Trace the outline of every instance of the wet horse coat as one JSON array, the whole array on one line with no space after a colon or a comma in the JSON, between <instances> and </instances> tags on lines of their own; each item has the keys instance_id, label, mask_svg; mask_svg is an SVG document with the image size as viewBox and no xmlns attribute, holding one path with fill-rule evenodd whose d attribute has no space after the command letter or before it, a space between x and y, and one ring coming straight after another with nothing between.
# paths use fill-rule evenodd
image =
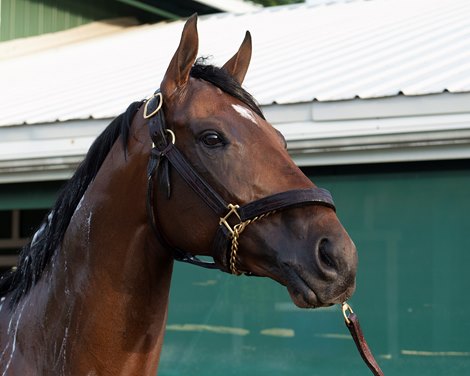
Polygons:
<instances>
[{"instance_id":1,"label":"wet horse coat","mask_svg":"<svg viewBox=\"0 0 470 376\"><path fill-rule=\"evenodd\" d=\"M59 197L35 238L22 252L17 270L3 276L0 285L0 375L154 375L158 366L167 315L168 299L175 249L188 250L193 254L214 256L212 245L220 218L169 164L152 176L152 215L156 218L157 236L150 223L146 205L149 161L153 148L143 103L135 103L111 124L95 142L84 161ZM240 86L246 74L251 56L251 40L248 33L237 53L220 69L195 63L198 42L195 16L186 23L178 49L170 63L161 85L166 127L174 133L178 148L194 169L226 202L240 205L291 190L311 190L316 187L297 167L287 153L284 139L265 119L254 101ZM320 307L342 302L354 292L357 259L355 247L338 220L334 210L329 205L308 205L279 211L248 226L239 239L239 248L234 263L236 269L271 278L286 286L295 304L301 307Z\"/></svg>"}]
</instances>

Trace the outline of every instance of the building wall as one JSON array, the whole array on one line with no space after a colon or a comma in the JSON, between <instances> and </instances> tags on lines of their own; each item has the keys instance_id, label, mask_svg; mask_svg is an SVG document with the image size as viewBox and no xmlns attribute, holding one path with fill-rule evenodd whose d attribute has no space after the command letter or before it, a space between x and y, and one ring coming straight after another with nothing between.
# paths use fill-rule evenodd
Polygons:
<instances>
[{"instance_id":1,"label":"building wall","mask_svg":"<svg viewBox=\"0 0 470 376\"><path fill-rule=\"evenodd\" d=\"M58 191L63 182L36 182L34 183L0 184L0 273L16 264L17 254L30 238L53 204Z\"/></svg>"},{"instance_id":2,"label":"building wall","mask_svg":"<svg viewBox=\"0 0 470 376\"><path fill-rule=\"evenodd\" d=\"M350 303L360 318L365 335L385 374L406 376L470 374L470 322L467 318L470 306L467 299L470 276L467 269L470 264L470 223L467 216L470 211L470 163L461 162L413 164L312 168L306 170L316 183L332 192L340 219L357 245L359 256L357 290ZM339 306L316 310L300 310L293 305L285 288L268 279L237 277L177 263L173 277L167 331L159 374L166 376L190 374L194 376L217 375L222 368L224 375L292 376L333 375L357 376L369 374L345 328Z\"/></svg>"},{"instance_id":3,"label":"building wall","mask_svg":"<svg viewBox=\"0 0 470 376\"><path fill-rule=\"evenodd\" d=\"M144 15L134 8L124 5L116 1L108 0L81 1L65 0L0 0L0 41L4 41L19 38L38 35L67 29L85 24L94 21L113 18L136 15Z\"/></svg>"},{"instance_id":4,"label":"building wall","mask_svg":"<svg viewBox=\"0 0 470 376\"><path fill-rule=\"evenodd\" d=\"M467 270L470 260L470 223L467 216L470 211L470 160L458 161L311 167L304 170L317 185L328 189L332 192L340 219L357 245L359 256L357 290L350 303L359 316L368 340L385 374L414 376L470 373L470 322L467 318L470 307L470 302L464 298L470 285L470 275ZM363 375L367 372L346 330L338 307L316 310L300 310L293 305L285 288L268 279L237 277L214 271L176 263L174 272L167 331L161 362L160 374L165 376L182 375L204 376L224 369L224 375L263 375L281 374L285 376L320 375ZM61 182L0 185L0 244L6 244L12 231L5 228L16 223L16 240L25 241L51 205ZM0 253L0 260L15 247L5 247Z\"/></svg>"}]
</instances>

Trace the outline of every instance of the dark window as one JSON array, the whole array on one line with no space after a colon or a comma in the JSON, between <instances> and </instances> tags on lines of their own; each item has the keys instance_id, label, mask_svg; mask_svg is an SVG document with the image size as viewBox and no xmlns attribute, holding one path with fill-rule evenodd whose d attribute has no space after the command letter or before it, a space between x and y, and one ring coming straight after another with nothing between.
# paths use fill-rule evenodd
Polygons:
<instances>
[{"instance_id":1,"label":"dark window","mask_svg":"<svg viewBox=\"0 0 470 376\"><path fill-rule=\"evenodd\" d=\"M0 239L7 239L11 237L12 233L11 227L12 227L12 211L2 210L0 212Z\"/></svg>"}]
</instances>

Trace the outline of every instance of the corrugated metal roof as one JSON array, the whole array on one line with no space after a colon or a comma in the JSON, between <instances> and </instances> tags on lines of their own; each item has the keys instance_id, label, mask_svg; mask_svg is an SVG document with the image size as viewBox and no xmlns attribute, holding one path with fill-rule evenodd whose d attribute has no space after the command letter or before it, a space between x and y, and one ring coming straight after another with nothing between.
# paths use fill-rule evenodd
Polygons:
<instances>
[{"instance_id":1,"label":"corrugated metal roof","mask_svg":"<svg viewBox=\"0 0 470 376\"><path fill-rule=\"evenodd\" d=\"M446 92L470 92L470 0L383 0L357 1L320 5L305 4L268 8L242 15L224 14L201 17L199 21L200 55L214 55L213 63L221 64L233 54L240 43L246 29L252 32L254 47L252 63L245 82L246 87L262 105L307 102L314 100L327 101L394 96L402 93L407 96ZM0 126L27 123L45 123L75 119L110 118L123 111L130 102L145 97L156 89L180 38L183 21L142 26L113 35L0 62Z\"/></svg>"}]
</instances>

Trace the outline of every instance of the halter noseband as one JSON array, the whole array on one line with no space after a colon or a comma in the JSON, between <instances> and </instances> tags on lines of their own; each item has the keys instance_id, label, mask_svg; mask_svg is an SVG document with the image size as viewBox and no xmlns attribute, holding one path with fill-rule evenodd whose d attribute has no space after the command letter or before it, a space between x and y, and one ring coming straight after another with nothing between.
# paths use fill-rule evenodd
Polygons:
<instances>
[{"instance_id":1,"label":"halter noseband","mask_svg":"<svg viewBox=\"0 0 470 376\"><path fill-rule=\"evenodd\" d=\"M171 249L176 260L211 269L218 269L237 275L243 274L250 275L253 273L240 271L237 267L239 237L247 226L276 212L287 208L311 205L321 205L336 210L331 195L327 190L320 188L299 189L282 192L259 199L243 205L228 203L216 192L204 178L199 175L175 145L176 137L172 130L167 128L162 107L163 97L158 89L153 96L146 101L143 115L144 119L150 119L148 123L150 134L153 144L147 171L148 184L147 191L147 209L151 225L159 240ZM202 199L214 212L219 218L218 227L212 245L212 256L216 262L207 262L200 259L189 252L171 246L169 242L159 228L153 208L153 184L154 176L158 173L160 185L166 190L168 199L171 194L171 190L169 174L169 163L178 172L183 179ZM169 141L167 135L171 135L171 139Z\"/></svg>"}]
</instances>

